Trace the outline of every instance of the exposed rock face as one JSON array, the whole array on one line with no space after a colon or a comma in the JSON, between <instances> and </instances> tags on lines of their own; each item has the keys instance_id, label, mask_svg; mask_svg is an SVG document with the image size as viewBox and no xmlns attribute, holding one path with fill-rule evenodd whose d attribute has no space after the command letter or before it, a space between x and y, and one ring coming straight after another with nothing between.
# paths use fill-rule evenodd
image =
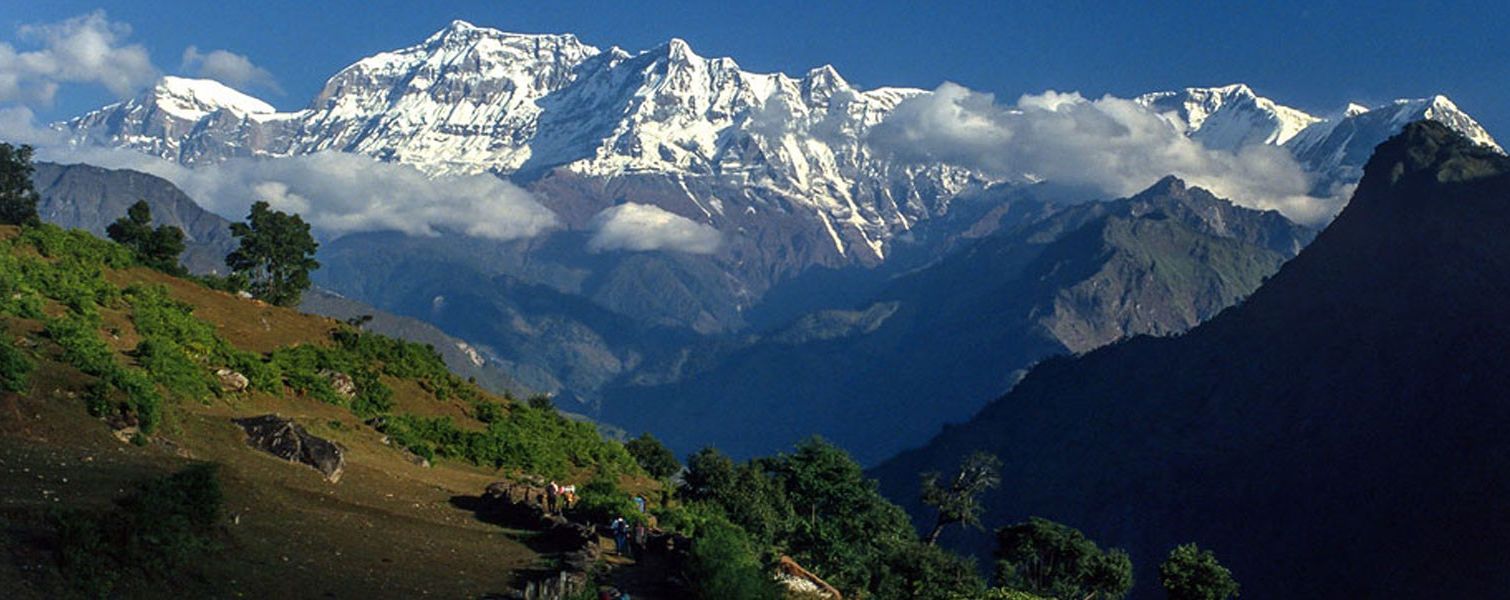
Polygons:
<instances>
[{"instance_id":1,"label":"exposed rock face","mask_svg":"<svg viewBox=\"0 0 1510 600\"><path fill-rule=\"evenodd\" d=\"M348 374L330 370L323 370L319 373L328 379L333 390L343 397L349 399L354 397L357 392L357 387L352 377Z\"/></svg>"},{"instance_id":2,"label":"exposed rock face","mask_svg":"<svg viewBox=\"0 0 1510 600\"><path fill-rule=\"evenodd\" d=\"M247 432L249 445L289 461L307 465L317 470L331 483L338 482L344 470L345 463L343 451L333 442L311 435L301 426L289 419L270 414L261 416L233 420Z\"/></svg>"},{"instance_id":3,"label":"exposed rock face","mask_svg":"<svg viewBox=\"0 0 1510 600\"><path fill-rule=\"evenodd\" d=\"M223 390L237 393L245 391L249 388L250 383L246 376L238 372L223 368L216 371L216 375L221 385Z\"/></svg>"}]
</instances>

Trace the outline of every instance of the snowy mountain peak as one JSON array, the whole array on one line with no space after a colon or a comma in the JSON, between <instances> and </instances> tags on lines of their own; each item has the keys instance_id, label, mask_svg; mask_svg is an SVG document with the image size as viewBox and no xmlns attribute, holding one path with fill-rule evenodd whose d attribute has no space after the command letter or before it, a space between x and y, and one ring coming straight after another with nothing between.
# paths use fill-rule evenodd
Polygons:
<instances>
[{"instance_id":1,"label":"snowy mountain peak","mask_svg":"<svg viewBox=\"0 0 1510 600\"><path fill-rule=\"evenodd\" d=\"M851 87L848 83L837 71L831 64L826 64L812 69L806 73L803 79L810 87L817 88L837 89Z\"/></svg>"},{"instance_id":2,"label":"snowy mountain peak","mask_svg":"<svg viewBox=\"0 0 1510 600\"><path fill-rule=\"evenodd\" d=\"M1235 83L1223 86L1204 88L1194 87L1176 91L1158 92L1136 97L1136 102L1158 113L1173 125L1206 146L1215 149L1233 150L1248 144L1282 144L1320 119L1297 109L1278 104L1257 94L1247 84Z\"/></svg>"},{"instance_id":3,"label":"snowy mountain peak","mask_svg":"<svg viewBox=\"0 0 1510 600\"><path fill-rule=\"evenodd\" d=\"M680 38L673 37L664 44L668 57L674 60L686 60L702 58L693 51L689 43Z\"/></svg>"},{"instance_id":4,"label":"snowy mountain peak","mask_svg":"<svg viewBox=\"0 0 1510 600\"><path fill-rule=\"evenodd\" d=\"M1400 128L1409 122L1424 119L1440 122L1462 133L1473 142L1493 148L1503 153L1502 149L1488 132L1475 120L1444 95L1438 94L1427 98L1395 100L1392 106L1385 107L1381 110L1393 110L1389 123Z\"/></svg>"},{"instance_id":5,"label":"snowy mountain peak","mask_svg":"<svg viewBox=\"0 0 1510 600\"><path fill-rule=\"evenodd\" d=\"M275 112L275 108L263 101L238 91L217 81L208 79L195 79L172 76L164 76L146 95L157 107L182 119L197 120L222 109L226 110L238 116L271 113Z\"/></svg>"},{"instance_id":6,"label":"snowy mountain peak","mask_svg":"<svg viewBox=\"0 0 1510 600\"><path fill-rule=\"evenodd\" d=\"M1367 112L1371 110L1371 108L1361 104L1350 102L1343 110L1342 115L1344 118L1353 117Z\"/></svg>"}]
</instances>

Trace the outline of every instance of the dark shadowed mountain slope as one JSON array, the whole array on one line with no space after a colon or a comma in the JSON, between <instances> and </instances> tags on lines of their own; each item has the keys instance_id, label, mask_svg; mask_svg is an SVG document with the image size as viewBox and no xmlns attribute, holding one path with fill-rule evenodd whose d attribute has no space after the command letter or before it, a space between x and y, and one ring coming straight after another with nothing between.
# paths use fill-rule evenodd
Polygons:
<instances>
[{"instance_id":1,"label":"dark shadowed mountain slope","mask_svg":"<svg viewBox=\"0 0 1510 600\"><path fill-rule=\"evenodd\" d=\"M985 522L993 527L1039 515L1074 525L1102 543L1128 548L1138 569L1139 597L1156 597L1156 565L1174 545L1192 540L1213 550L1243 584L1244 597L1494 597L1510 584L1510 525L1502 518L1510 480L1510 403L1505 402L1510 385L1510 305L1510 160L1434 123L1416 123L1378 148L1349 207L1308 247L1245 302L1178 338L1137 338L1073 358L1039 364L1014 390L962 426L951 427L922 449L904 453L877 469L884 490L898 500L913 501L919 471L946 469L974 449L995 452L1006 462L1003 487L987 497ZM986 534L951 541L982 553L990 551Z\"/></svg>"},{"instance_id":2,"label":"dark shadowed mountain slope","mask_svg":"<svg viewBox=\"0 0 1510 600\"><path fill-rule=\"evenodd\" d=\"M170 182L161 178L132 170L103 168L85 164L64 165L38 161L32 180L41 198L38 208L43 220L67 227L84 229L103 237L109 225L126 214L128 208L139 200L146 200L152 208L154 223L179 227L186 235L186 249L180 260L192 273L224 272L225 267L223 259L236 245L227 220L202 208Z\"/></svg>"},{"instance_id":3,"label":"dark shadowed mountain slope","mask_svg":"<svg viewBox=\"0 0 1510 600\"><path fill-rule=\"evenodd\" d=\"M902 277L854 310L813 312L720 359L712 369L674 384L613 389L604 400L604 418L633 431L650 430L680 451L711 443L740 457L775 451L816 432L838 442L863 462L872 462L925 440L944 423L961 420L979 409L983 400L1008 390L1022 369L1046 355L1091 349L1131 334L1182 332L1251 292L1311 235L1276 213L1242 209L1169 177L1135 198L1072 206L1050 217L978 241L934 265Z\"/></svg>"}]
</instances>

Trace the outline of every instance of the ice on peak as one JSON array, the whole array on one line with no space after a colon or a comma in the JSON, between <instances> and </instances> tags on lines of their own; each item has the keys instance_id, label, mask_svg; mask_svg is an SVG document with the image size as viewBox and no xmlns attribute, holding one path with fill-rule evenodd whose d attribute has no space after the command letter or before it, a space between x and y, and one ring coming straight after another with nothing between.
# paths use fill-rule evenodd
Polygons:
<instances>
[{"instance_id":1,"label":"ice on peak","mask_svg":"<svg viewBox=\"0 0 1510 600\"><path fill-rule=\"evenodd\" d=\"M1187 88L1186 92L1203 92L1225 96L1234 96L1257 97L1257 95L1250 86L1244 83L1233 83L1227 85L1209 88Z\"/></svg>"},{"instance_id":2,"label":"ice on peak","mask_svg":"<svg viewBox=\"0 0 1510 600\"><path fill-rule=\"evenodd\" d=\"M1369 107L1355 102L1349 102L1343 111L1343 118L1353 117L1373 110Z\"/></svg>"},{"instance_id":3,"label":"ice on peak","mask_svg":"<svg viewBox=\"0 0 1510 600\"><path fill-rule=\"evenodd\" d=\"M701 58L683 38L672 37L665 45L668 57L678 60L694 59Z\"/></svg>"},{"instance_id":4,"label":"ice on peak","mask_svg":"<svg viewBox=\"0 0 1510 600\"><path fill-rule=\"evenodd\" d=\"M825 64L808 71L804 78L809 81L819 84L831 85L837 87L847 87L848 83L831 64Z\"/></svg>"},{"instance_id":5,"label":"ice on peak","mask_svg":"<svg viewBox=\"0 0 1510 600\"><path fill-rule=\"evenodd\" d=\"M160 107L180 117L195 120L221 109L225 109L239 116L277 112L274 107L261 100L238 91L220 82L209 79L198 79L173 76L163 76L149 93Z\"/></svg>"},{"instance_id":6,"label":"ice on peak","mask_svg":"<svg viewBox=\"0 0 1510 600\"><path fill-rule=\"evenodd\" d=\"M1429 103L1431 107L1443 110L1459 111L1460 110L1457 105L1444 95L1438 94L1431 97Z\"/></svg>"}]
</instances>

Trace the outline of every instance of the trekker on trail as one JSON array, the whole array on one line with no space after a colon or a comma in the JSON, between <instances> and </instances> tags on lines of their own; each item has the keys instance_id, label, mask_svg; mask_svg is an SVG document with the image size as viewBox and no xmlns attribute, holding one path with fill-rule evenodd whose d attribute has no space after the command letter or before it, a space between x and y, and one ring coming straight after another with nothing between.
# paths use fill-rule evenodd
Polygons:
<instances>
[{"instance_id":1,"label":"trekker on trail","mask_svg":"<svg viewBox=\"0 0 1510 600\"><path fill-rule=\"evenodd\" d=\"M558 499L561 491L561 487L556 481L551 480L546 489L547 507L546 505L547 512L553 514L558 513Z\"/></svg>"},{"instance_id":2,"label":"trekker on trail","mask_svg":"<svg viewBox=\"0 0 1510 600\"><path fill-rule=\"evenodd\" d=\"M646 511L647 506L647 502L644 497L640 495L636 495L633 500L637 507L639 512L643 515Z\"/></svg>"},{"instance_id":3,"label":"trekker on trail","mask_svg":"<svg viewBox=\"0 0 1510 600\"><path fill-rule=\"evenodd\" d=\"M642 521L635 524L633 528L633 546L634 558L638 560L642 559L648 544L648 526Z\"/></svg>"},{"instance_id":4,"label":"trekker on trail","mask_svg":"<svg viewBox=\"0 0 1510 600\"><path fill-rule=\"evenodd\" d=\"M618 516L610 523L610 529L613 533L616 547L616 553L622 556L628 554L628 545L629 527L623 516Z\"/></svg>"}]
</instances>

